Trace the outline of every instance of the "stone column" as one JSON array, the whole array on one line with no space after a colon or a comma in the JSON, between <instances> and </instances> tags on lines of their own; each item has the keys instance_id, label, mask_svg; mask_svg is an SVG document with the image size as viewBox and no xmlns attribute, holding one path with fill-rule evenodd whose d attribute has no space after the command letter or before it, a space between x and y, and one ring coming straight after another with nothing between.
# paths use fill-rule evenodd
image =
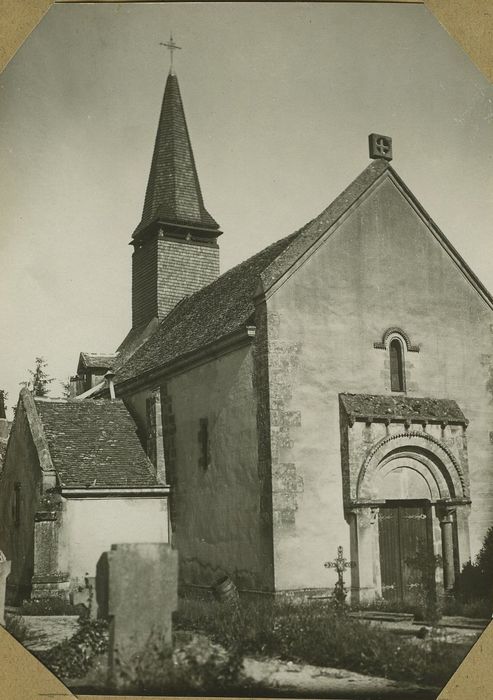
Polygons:
<instances>
[{"instance_id":1,"label":"stone column","mask_svg":"<svg viewBox=\"0 0 493 700\"><path fill-rule=\"evenodd\" d=\"M5 619L4 615L5 603L6 581L11 569L11 562L6 560L6 557L0 549L0 625L4 627L5 625Z\"/></svg>"},{"instance_id":2,"label":"stone column","mask_svg":"<svg viewBox=\"0 0 493 700\"><path fill-rule=\"evenodd\" d=\"M351 509L352 520L351 525L351 559L356 565L352 577L352 584L357 602L369 602L374 600L377 590L376 562L379 562L378 539L378 529L377 525L379 509L376 505Z\"/></svg>"},{"instance_id":3,"label":"stone column","mask_svg":"<svg viewBox=\"0 0 493 700\"><path fill-rule=\"evenodd\" d=\"M159 483L166 484L166 472L164 447L160 390L157 388L147 400L146 404L147 416L147 454L154 466L156 471L156 477Z\"/></svg>"},{"instance_id":4,"label":"stone column","mask_svg":"<svg viewBox=\"0 0 493 700\"><path fill-rule=\"evenodd\" d=\"M445 592L450 592L453 588L455 580L454 550L453 543L453 532L455 507L447 506L442 506L439 510L438 515L440 523L442 539L443 572L444 578L444 588Z\"/></svg>"}]
</instances>

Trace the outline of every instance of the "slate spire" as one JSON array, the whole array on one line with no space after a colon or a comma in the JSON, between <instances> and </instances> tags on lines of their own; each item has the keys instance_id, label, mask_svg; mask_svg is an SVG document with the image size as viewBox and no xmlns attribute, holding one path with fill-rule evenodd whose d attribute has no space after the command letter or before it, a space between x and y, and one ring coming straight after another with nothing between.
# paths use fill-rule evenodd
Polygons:
<instances>
[{"instance_id":1,"label":"slate spire","mask_svg":"<svg viewBox=\"0 0 493 700\"><path fill-rule=\"evenodd\" d=\"M219 248L217 240L221 233L219 226L205 208L184 113L177 77L171 67L167 78L141 220L132 237L132 328L140 333L156 320L160 322L182 299L214 281L219 275ZM172 51L178 48L170 36L170 42L164 45Z\"/></svg>"},{"instance_id":2,"label":"slate spire","mask_svg":"<svg viewBox=\"0 0 493 700\"><path fill-rule=\"evenodd\" d=\"M143 210L142 219L132 237L138 237L153 224L168 224L172 226L192 227L219 235L219 226L205 208L201 191L186 121L177 76L171 69L166 83Z\"/></svg>"}]
</instances>

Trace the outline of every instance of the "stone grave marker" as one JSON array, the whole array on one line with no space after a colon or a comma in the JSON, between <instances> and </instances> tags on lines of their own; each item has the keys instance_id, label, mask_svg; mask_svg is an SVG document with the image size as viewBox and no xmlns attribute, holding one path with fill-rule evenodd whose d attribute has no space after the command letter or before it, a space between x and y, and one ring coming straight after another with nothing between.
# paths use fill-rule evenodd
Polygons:
<instances>
[{"instance_id":1,"label":"stone grave marker","mask_svg":"<svg viewBox=\"0 0 493 700\"><path fill-rule=\"evenodd\" d=\"M5 627L5 619L4 615L5 611L5 602L6 584L6 580L11 570L11 562L6 560L4 553L0 549L0 625Z\"/></svg>"},{"instance_id":2,"label":"stone grave marker","mask_svg":"<svg viewBox=\"0 0 493 700\"><path fill-rule=\"evenodd\" d=\"M172 649L172 613L177 607L177 552L165 543L113 544L110 551L103 554L98 563L96 578L96 592L99 617L108 617L110 621L109 640L109 682L112 687L120 688L131 683L137 668L143 659L148 661L153 654L166 653Z\"/></svg>"}]
</instances>

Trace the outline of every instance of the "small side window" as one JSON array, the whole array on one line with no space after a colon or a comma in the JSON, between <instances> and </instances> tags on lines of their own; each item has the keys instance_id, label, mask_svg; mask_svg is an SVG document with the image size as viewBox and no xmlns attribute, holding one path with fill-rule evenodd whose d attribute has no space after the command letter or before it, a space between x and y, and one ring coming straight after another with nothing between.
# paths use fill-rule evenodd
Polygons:
<instances>
[{"instance_id":1,"label":"small side window","mask_svg":"<svg viewBox=\"0 0 493 700\"><path fill-rule=\"evenodd\" d=\"M389 347L390 365L391 391L401 392L405 390L404 361L403 348L399 339L395 338L391 342Z\"/></svg>"},{"instance_id":2,"label":"small side window","mask_svg":"<svg viewBox=\"0 0 493 700\"><path fill-rule=\"evenodd\" d=\"M199 439L200 453L199 466L204 470L208 469L210 462L210 444L209 440L208 419L203 417L200 421Z\"/></svg>"},{"instance_id":3,"label":"small side window","mask_svg":"<svg viewBox=\"0 0 493 700\"><path fill-rule=\"evenodd\" d=\"M13 496L12 511L12 517L14 526L19 527L21 520L21 486L20 482L16 482L14 486Z\"/></svg>"}]
</instances>

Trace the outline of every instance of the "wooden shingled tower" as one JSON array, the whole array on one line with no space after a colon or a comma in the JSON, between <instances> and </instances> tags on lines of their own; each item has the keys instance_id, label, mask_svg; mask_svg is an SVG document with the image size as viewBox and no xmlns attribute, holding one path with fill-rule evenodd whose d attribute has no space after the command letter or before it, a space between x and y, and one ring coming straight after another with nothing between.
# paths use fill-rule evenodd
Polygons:
<instances>
[{"instance_id":1,"label":"wooden shingled tower","mask_svg":"<svg viewBox=\"0 0 493 700\"><path fill-rule=\"evenodd\" d=\"M215 280L219 274L219 250L216 239L221 233L218 224L205 208L187 126L177 77L171 67L166 83L141 221L133 234L131 243L134 247L132 279L132 324L134 329L145 327L152 319L162 320L180 300ZM171 47L178 48L173 43L171 38Z\"/></svg>"}]
</instances>

